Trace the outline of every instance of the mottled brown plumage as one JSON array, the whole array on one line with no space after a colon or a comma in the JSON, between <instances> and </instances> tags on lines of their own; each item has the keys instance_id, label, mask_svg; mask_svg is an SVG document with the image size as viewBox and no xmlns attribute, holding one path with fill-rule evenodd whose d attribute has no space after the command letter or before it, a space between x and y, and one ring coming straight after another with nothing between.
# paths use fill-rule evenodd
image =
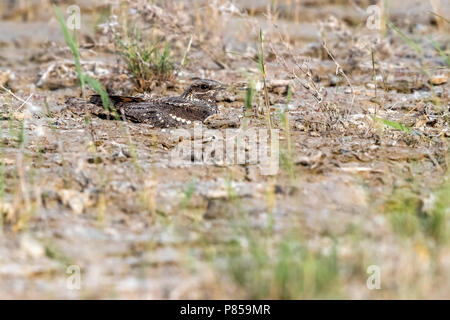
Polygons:
<instances>
[{"instance_id":1,"label":"mottled brown plumage","mask_svg":"<svg viewBox=\"0 0 450 320\"><path fill-rule=\"evenodd\" d=\"M151 124L155 127L174 127L184 125L188 125L195 121L201 121L218 112L215 97L218 91L224 88L219 82L212 80L202 79L195 81L179 96L166 97L146 100L134 97L114 96L109 96L119 117L134 122ZM89 112L103 118L110 118L114 116L111 112L104 109L100 96L96 95L90 97L90 104L96 105Z\"/></svg>"}]
</instances>

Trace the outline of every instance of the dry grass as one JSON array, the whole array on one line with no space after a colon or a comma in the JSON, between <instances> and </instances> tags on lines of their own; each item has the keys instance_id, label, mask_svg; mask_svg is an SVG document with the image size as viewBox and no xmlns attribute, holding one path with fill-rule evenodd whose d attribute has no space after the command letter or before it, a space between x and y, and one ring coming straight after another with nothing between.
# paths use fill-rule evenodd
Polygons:
<instances>
[{"instance_id":1,"label":"dry grass","mask_svg":"<svg viewBox=\"0 0 450 320\"><path fill-rule=\"evenodd\" d=\"M58 48L48 48L53 60L72 59L82 89L62 86L53 91L32 87L28 80L36 78L40 65L31 60L27 70L14 66L17 77L2 83L0 125L0 227L7 243L0 253L0 265L38 266L36 273L17 272L14 279L24 281L31 297L39 297L42 280L49 295L57 297L220 298L286 299L349 298L448 298L449 219L448 136L448 88L430 81L434 75L448 75L448 49L443 45L449 37L441 18L437 26L422 22L426 31L416 31L401 11L385 8L384 21L391 27L371 32L357 12L338 11L341 5L325 2L326 8L336 9L337 16L319 20L321 8L292 2L275 2L269 7L243 8L226 1L188 5L182 2L171 5L124 1L120 10L109 8L119 24L112 24L112 17L101 18L108 26L103 34L100 27L93 36L95 46L89 46L85 30L77 31L77 44L59 17L65 39L73 55L64 57L62 40ZM144 125L78 117L65 110L62 101L69 96L87 95L87 85L106 97L100 82L124 75L133 80L134 92L174 94L195 77L213 78L229 85L228 95L220 101L222 113L243 117L242 126L281 130L280 171L274 176L261 176L257 166L220 164L179 167L167 160L173 146L184 141L172 141L170 131L157 131ZM67 265L80 264L87 279L81 292L69 292L54 279L64 280ZM84 59L113 61L119 64L97 79L85 76ZM378 265L382 271L382 290L367 289L367 266ZM322 32L313 41L295 30L311 27ZM0 277L0 298L12 287ZM300 12L306 12L307 23L298 28ZM13 291L13 297L26 297L25 292ZM25 234L35 240L30 246Z\"/></svg>"}]
</instances>

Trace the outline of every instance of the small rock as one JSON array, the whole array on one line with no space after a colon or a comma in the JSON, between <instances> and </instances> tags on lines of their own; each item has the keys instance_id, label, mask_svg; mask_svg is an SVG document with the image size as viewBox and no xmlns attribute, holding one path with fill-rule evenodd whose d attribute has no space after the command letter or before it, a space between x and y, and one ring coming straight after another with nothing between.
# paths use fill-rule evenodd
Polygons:
<instances>
[{"instance_id":1,"label":"small rock","mask_svg":"<svg viewBox=\"0 0 450 320\"><path fill-rule=\"evenodd\" d=\"M213 189L207 191L206 196L209 199L225 199L229 197L230 195L229 191L225 189Z\"/></svg>"},{"instance_id":2,"label":"small rock","mask_svg":"<svg viewBox=\"0 0 450 320\"><path fill-rule=\"evenodd\" d=\"M434 85L440 85L444 84L448 82L448 76L444 74L437 74L430 77L429 82Z\"/></svg>"},{"instance_id":3,"label":"small rock","mask_svg":"<svg viewBox=\"0 0 450 320\"><path fill-rule=\"evenodd\" d=\"M227 115L215 114L211 116L210 116L204 120L204 124L206 124L208 128L212 128L216 129L223 128L238 128L240 125L240 120L237 116Z\"/></svg>"},{"instance_id":4,"label":"small rock","mask_svg":"<svg viewBox=\"0 0 450 320\"><path fill-rule=\"evenodd\" d=\"M112 143L115 148L114 152L112 154L112 159L116 161L125 161L126 159L131 157L131 154L127 146L125 145L114 142Z\"/></svg>"},{"instance_id":5,"label":"small rock","mask_svg":"<svg viewBox=\"0 0 450 320\"><path fill-rule=\"evenodd\" d=\"M14 218L14 214L15 212L12 205L9 203L5 202L1 201L3 202L0 202L0 216L4 216L6 219L4 220L10 221Z\"/></svg>"},{"instance_id":6,"label":"small rock","mask_svg":"<svg viewBox=\"0 0 450 320\"><path fill-rule=\"evenodd\" d=\"M310 156L303 156L299 158L295 161L295 164L298 164L303 166L312 168L312 169L316 168L321 165L326 157L326 156L323 152L319 152L314 155Z\"/></svg>"},{"instance_id":7,"label":"small rock","mask_svg":"<svg viewBox=\"0 0 450 320\"><path fill-rule=\"evenodd\" d=\"M29 265L17 263L11 263L7 264L2 264L0 267L0 276L7 277L31 277L44 274L49 274L55 272L57 269L57 265L52 263L51 264L41 265L42 264L37 265L33 264L34 265Z\"/></svg>"},{"instance_id":8,"label":"small rock","mask_svg":"<svg viewBox=\"0 0 450 320\"><path fill-rule=\"evenodd\" d=\"M203 216L204 219L208 219L227 218L238 215L238 210L230 201L221 199L209 199L208 202L206 211Z\"/></svg>"},{"instance_id":9,"label":"small rock","mask_svg":"<svg viewBox=\"0 0 450 320\"><path fill-rule=\"evenodd\" d=\"M10 79L11 71L9 70L5 70L7 71L0 71L0 85L4 86L8 81Z\"/></svg>"},{"instance_id":10,"label":"small rock","mask_svg":"<svg viewBox=\"0 0 450 320\"><path fill-rule=\"evenodd\" d=\"M62 203L67 206L71 208L76 214L80 214L83 213L85 208L89 205L91 201L90 200L89 194L85 193L82 193L75 190L70 190L66 189L60 191L59 194L61 198Z\"/></svg>"},{"instance_id":11,"label":"small rock","mask_svg":"<svg viewBox=\"0 0 450 320\"><path fill-rule=\"evenodd\" d=\"M371 89L371 90L375 89L375 84L371 82L369 82L365 84L365 86L367 89Z\"/></svg>"},{"instance_id":12,"label":"small rock","mask_svg":"<svg viewBox=\"0 0 450 320\"><path fill-rule=\"evenodd\" d=\"M330 86L334 86L338 85L339 81L340 81L339 77L338 77L335 75L329 75L329 84Z\"/></svg>"},{"instance_id":13,"label":"small rock","mask_svg":"<svg viewBox=\"0 0 450 320\"><path fill-rule=\"evenodd\" d=\"M27 254L29 256L35 259L42 257L45 253L45 250L43 246L36 240L27 234L26 234L22 236L20 243L21 250Z\"/></svg>"},{"instance_id":14,"label":"small rock","mask_svg":"<svg viewBox=\"0 0 450 320\"><path fill-rule=\"evenodd\" d=\"M17 112L13 112L13 119L21 121L27 119L31 119L32 117L32 113L26 109L22 110L24 111Z\"/></svg>"},{"instance_id":15,"label":"small rock","mask_svg":"<svg viewBox=\"0 0 450 320\"><path fill-rule=\"evenodd\" d=\"M6 158L0 160L0 164L2 164L6 166L8 165L12 165L16 163L16 161L12 159Z\"/></svg>"}]
</instances>

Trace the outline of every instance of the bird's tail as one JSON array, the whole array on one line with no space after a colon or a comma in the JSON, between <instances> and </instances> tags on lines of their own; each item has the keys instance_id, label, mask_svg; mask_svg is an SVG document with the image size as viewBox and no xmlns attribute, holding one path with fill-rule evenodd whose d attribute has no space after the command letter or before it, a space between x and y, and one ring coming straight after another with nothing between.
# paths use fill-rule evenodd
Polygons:
<instances>
[{"instance_id":1,"label":"bird's tail","mask_svg":"<svg viewBox=\"0 0 450 320\"><path fill-rule=\"evenodd\" d=\"M115 105L120 103L129 102L141 102L145 101L141 98L125 96L120 96L112 95L110 96L109 97L110 101ZM100 106L104 106L100 95L92 95L90 98L89 102L96 105Z\"/></svg>"}]
</instances>

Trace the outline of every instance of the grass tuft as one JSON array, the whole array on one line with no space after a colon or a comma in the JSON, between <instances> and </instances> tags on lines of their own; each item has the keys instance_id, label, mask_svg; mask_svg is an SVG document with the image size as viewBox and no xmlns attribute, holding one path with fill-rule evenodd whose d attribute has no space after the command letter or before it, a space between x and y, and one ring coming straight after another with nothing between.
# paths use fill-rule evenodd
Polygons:
<instances>
[{"instance_id":1,"label":"grass tuft","mask_svg":"<svg viewBox=\"0 0 450 320\"><path fill-rule=\"evenodd\" d=\"M77 75L80 81L81 88L83 97L84 97L84 90L85 82L101 96L102 102L105 110L110 110L111 105L108 95L99 82L91 77L83 73L80 60L80 54L78 46L78 43L75 42L69 31L62 15L57 6L53 4L53 9L58 21L59 22L66 42L70 49L71 49L74 60Z\"/></svg>"},{"instance_id":2,"label":"grass tuft","mask_svg":"<svg viewBox=\"0 0 450 320\"><path fill-rule=\"evenodd\" d=\"M116 40L119 45L119 52L126 64L129 72L133 75L135 83L139 89L145 91L151 89L154 83L169 81L173 80L174 76L174 63L171 57L169 44L158 40L151 44L147 43L141 44L139 34L137 31L133 37L133 41L125 42L117 36ZM183 57L183 64L185 60Z\"/></svg>"},{"instance_id":3,"label":"grass tuft","mask_svg":"<svg viewBox=\"0 0 450 320\"><path fill-rule=\"evenodd\" d=\"M84 91L85 79L82 70L80 59L80 53L78 48L78 44L74 40L70 34L69 30L62 15L57 6L53 4L53 9L56 17L61 27L65 40L67 44L71 50L73 55L76 71L79 79L82 92L84 97Z\"/></svg>"},{"instance_id":4,"label":"grass tuft","mask_svg":"<svg viewBox=\"0 0 450 320\"><path fill-rule=\"evenodd\" d=\"M291 299L336 298L340 297L339 273L337 256L335 247L327 254L313 252L306 247L298 235L294 234L283 238L276 244L271 244L266 240L253 234L246 239L245 246L235 241L225 256L225 267L234 282L244 289L248 299Z\"/></svg>"},{"instance_id":5,"label":"grass tuft","mask_svg":"<svg viewBox=\"0 0 450 320\"><path fill-rule=\"evenodd\" d=\"M430 198L433 202L429 208L424 205L424 201L419 194L415 193L409 189L405 190L396 190L388 200L385 209L389 214L392 227L395 232L403 236L409 237L413 237L420 234L433 239L438 242L445 242L448 240L450 233L449 223L448 219L449 215L450 201L448 195L450 191L450 181L446 180L442 185L438 187L431 193Z\"/></svg>"}]
</instances>

